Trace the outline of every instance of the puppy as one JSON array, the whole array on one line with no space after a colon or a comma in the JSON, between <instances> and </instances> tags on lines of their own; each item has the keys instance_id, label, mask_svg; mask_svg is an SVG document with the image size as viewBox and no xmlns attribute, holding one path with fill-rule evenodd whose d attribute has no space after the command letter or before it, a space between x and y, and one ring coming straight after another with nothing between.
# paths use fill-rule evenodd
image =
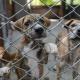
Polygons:
<instances>
[{"instance_id":1,"label":"puppy","mask_svg":"<svg viewBox=\"0 0 80 80\"><path fill-rule=\"evenodd\" d=\"M66 25L62 27L65 29L59 34L57 42L58 46L58 49L59 53L57 54L60 61L57 65L56 68L57 66L56 70L57 68L57 80L60 80L61 76L61 71L64 65L65 66L67 64L68 64L72 65L80 59L80 49L79 45L78 44L80 43L80 21L78 20L76 20L72 19L68 21L64 24ZM72 76L73 74L73 79L75 79L77 77L78 73L79 63L72 67L73 69ZM75 47L77 45L79 46Z\"/></svg>"},{"instance_id":2,"label":"puppy","mask_svg":"<svg viewBox=\"0 0 80 80\"><path fill-rule=\"evenodd\" d=\"M10 79L10 75L8 75L10 70L10 63L7 62L14 60L15 57L16 59L16 54L18 53L15 53L11 54L7 52L3 46L1 47L0 48L0 67L1 65L0 70L0 77L4 78L5 79ZM6 73L6 77L5 75Z\"/></svg>"},{"instance_id":3,"label":"puppy","mask_svg":"<svg viewBox=\"0 0 80 80\"><path fill-rule=\"evenodd\" d=\"M0 60L2 65L5 65L0 68L0 76L2 76L3 78L7 79L7 80L10 79L11 71L10 68L13 67L15 65L16 67L14 69L15 70L15 73L17 75L17 78L18 76L24 76L25 74L24 70L21 69L19 67L23 68L23 69L26 69L27 72L31 68L28 66L27 63L28 62L26 58L26 65L23 64L25 59L22 58L23 57L22 54L20 53L20 51L18 51L14 53L9 53L9 52L5 51L5 48L4 47L0 47L0 54L1 54ZM28 72L26 76L26 78L27 80L31 80L32 79L31 75L28 74ZM16 61L20 60L19 62ZM17 62L16 64L13 63ZM18 72L21 72L21 73L18 73ZM10 64L10 63L12 63ZM6 65L8 65L6 66ZM22 66L24 66L22 67ZM30 73L30 71L29 72ZM22 74L20 75L20 74ZM22 59L21 59L22 58ZM20 60L21 59L21 60ZM13 64L14 64L14 65ZM23 72L24 72L24 73ZM34 79L34 78L33 78ZM24 79L23 79L24 80Z\"/></svg>"},{"instance_id":4,"label":"puppy","mask_svg":"<svg viewBox=\"0 0 80 80\"><path fill-rule=\"evenodd\" d=\"M19 31L20 33L24 33L21 43L21 49L20 49L22 53L23 56L25 56L25 62L24 60L23 64L26 65L28 59L28 64L30 67L32 71L33 77L34 75L37 79L40 78L43 74L43 69L44 71L43 66L43 64L46 64L48 60L46 56L48 56L48 55L46 52L45 54L43 49L44 45L42 41L43 39L47 37L46 31L46 27L47 29L50 25L50 23L49 19L48 19L45 17L41 17L41 15L39 14L30 14L32 15L27 15L21 18L15 22L11 22L12 26L13 29ZM18 74L21 74L17 77L20 79L22 77L22 73L18 72ZM23 79L23 80L27 80L25 79L27 78ZM22 68L24 67L19 66Z\"/></svg>"}]
</instances>

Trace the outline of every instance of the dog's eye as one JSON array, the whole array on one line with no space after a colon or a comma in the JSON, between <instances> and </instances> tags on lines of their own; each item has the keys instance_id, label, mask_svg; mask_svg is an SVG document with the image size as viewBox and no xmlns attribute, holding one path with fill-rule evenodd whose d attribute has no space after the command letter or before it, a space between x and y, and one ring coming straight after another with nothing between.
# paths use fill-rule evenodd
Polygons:
<instances>
[{"instance_id":1,"label":"dog's eye","mask_svg":"<svg viewBox=\"0 0 80 80\"><path fill-rule=\"evenodd\" d=\"M44 23L44 21L41 17L41 19L39 19L39 22Z\"/></svg>"},{"instance_id":2,"label":"dog's eye","mask_svg":"<svg viewBox=\"0 0 80 80\"><path fill-rule=\"evenodd\" d=\"M24 25L29 26L31 22L29 19L27 22L26 21Z\"/></svg>"}]
</instances>

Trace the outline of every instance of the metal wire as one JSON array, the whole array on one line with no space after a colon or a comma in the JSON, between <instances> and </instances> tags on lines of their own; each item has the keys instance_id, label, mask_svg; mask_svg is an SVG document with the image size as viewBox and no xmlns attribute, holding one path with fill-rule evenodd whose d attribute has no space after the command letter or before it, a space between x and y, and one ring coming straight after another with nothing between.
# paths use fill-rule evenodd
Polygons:
<instances>
[{"instance_id":1,"label":"metal wire","mask_svg":"<svg viewBox=\"0 0 80 80\"><path fill-rule=\"evenodd\" d=\"M15 40L11 42L9 42L9 46L6 48L5 48L4 52L8 50L10 48L12 48L10 47L17 49L15 50L19 50L20 49L15 46L16 45L16 41L18 41L25 35L23 34L27 34L25 33L30 29L36 24L39 22L39 18L40 19L46 15L50 12L58 18L59 18L60 21L55 25L52 25L52 27L46 30L49 34L50 35L53 37L55 37L57 40L57 36L55 35L54 35L53 31L57 30L54 28L58 28L60 24L61 24L68 27L64 22L65 22L65 17L69 16L70 15L74 12L79 18L80 16L80 14L75 11L79 6L78 4L76 7L71 6L73 5L67 4L64 0L60 0L54 3L55 4L51 6L50 6L45 3L43 3L44 2L40 0L42 3L47 6L48 10L37 19L36 19L37 21L32 24L26 31L21 33L21 36L20 36ZM28 56L27 53L31 52L35 47L35 46L32 48L33 49L27 52L24 51L24 56L21 57L21 58L14 62L12 62L12 64L10 68L10 71L13 67L16 68L17 68L23 71L24 73L25 71L25 75L24 75L18 80L24 80L24 77L27 75L31 75L29 76L35 77L30 74L27 72L31 72L35 69L36 69L37 66L36 66L31 69L27 71L24 69L18 66L15 65L18 64L21 60L22 62L22 59L26 58L30 58L32 59L41 65L46 66L48 65L48 67L45 67L48 69L46 73L42 74L44 75L37 79L38 80L44 80L46 76L54 77L49 75L52 74L55 76L54 74L57 72L53 71L53 67L60 62L61 61L59 61L55 63L55 62L54 60L52 64L50 61L49 61L47 65L42 63L39 63L47 57L48 56L41 57L43 58L38 61L33 57L32 56ZM21 9L14 14L12 16L8 17L5 15L0 13L0 16L5 19L7 19L7 22L3 22L5 23L1 25L3 26L0 26L0 29L5 28L6 25L10 23L12 18L13 18L17 15L21 13L20 12L24 11L26 14L31 15L33 17L30 12L29 12L24 9L25 7L26 6L32 2L32 0L28 3L26 3L23 5L18 2L19 1L13 0L12 0L13 2L21 7ZM58 16L54 11L52 11L53 6L56 4L57 4L61 1L65 3L65 4L72 8L72 10L68 13L62 17ZM80 60L79 58L79 60L75 62L75 60L72 65L69 65L68 63L68 68L64 68L66 69L62 72L61 71L61 75L67 74L69 74L67 73L71 70L72 71L74 66L75 68L78 63L79 65ZM78 44L72 48L71 48L69 52L68 50L68 54L67 52L65 56L64 54L64 57L71 53L71 52L77 48L77 46L79 46L80 44L80 43ZM64 45L66 48L67 46L62 42L61 41L63 40L59 40L59 42L55 45L58 45L60 43ZM8 42L6 38L2 37L4 38L0 37L0 40L1 38L4 42ZM78 71L78 74L74 80L75 80L80 77L80 73ZM61 80L69 80L65 77L61 76ZM5 61L6 62L8 63L11 62L4 59L0 59L1 60ZM69 34L66 34L64 38L67 36L69 36ZM41 45L37 43L36 46L39 45ZM13 26L14 26L18 27L17 26L13 24ZM0 79L0 80L4 80L5 79ZM41 25L45 26L42 24L41 24ZM50 55L53 56L53 54ZM65 76L69 77L67 75ZM53 78L49 79L52 80L52 79ZM56 78L53 79L56 80ZM49 41L49 38L48 39Z\"/></svg>"}]
</instances>

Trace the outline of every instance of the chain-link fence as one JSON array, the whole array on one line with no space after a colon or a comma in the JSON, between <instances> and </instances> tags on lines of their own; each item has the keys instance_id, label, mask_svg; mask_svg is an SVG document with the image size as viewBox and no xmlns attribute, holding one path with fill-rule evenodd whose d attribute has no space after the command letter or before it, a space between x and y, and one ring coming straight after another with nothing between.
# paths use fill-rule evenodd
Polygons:
<instances>
[{"instance_id":1,"label":"chain-link fence","mask_svg":"<svg viewBox=\"0 0 80 80\"><path fill-rule=\"evenodd\" d=\"M53 1L45 0L40 0L41 4L41 7L35 6L37 2L37 0L28 0L0 0L1 9L0 12L0 46L1 50L0 55L3 55L3 57L0 56L1 59L0 60L1 67L7 66L10 68L7 74L3 74L3 70L1 73L0 71L0 80L80 80L80 75L78 67L79 67L80 57L80 52L79 47L80 43L79 42L80 32L80 27L79 20L77 21L75 20L80 18L79 9L80 9L80 5L78 4L71 4L76 2L76 0L51 0ZM45 17L51 18L53 18L48 20L50 21L46 22ZM45 22L46 24L50 22L50 26L48 25L50 27L46 27ZM40 13L42 15L33 15L36 13ZM36 29L36 32L37 34L34 33L34 29ZM69 21L67 20L71 21L65 24L66 21ZM22 24L26 21L28 21L24 24L26 25ZM19 21L16 20L20 19L21 17L21 20ZM34 26L39 26L39 30L37 27ZM17 21L18 22L11 22L13 21ZM24 26L29 26L28 28ZM58 50L55 49L58 47ZM58 19L53 19L55 18L57 18ZM45 5L46 7L46 8L44 7ZM44 34L44 35L42 34L43 32ZM49 50L49 51L47 50L48 48ZM70 3L67 2L69 1ZM74 19L71 18L76 18ZM71 19L72 19L72 20L68 20ZM56 56L56 60L55 58Z\"/></svg>"}]
</instances>

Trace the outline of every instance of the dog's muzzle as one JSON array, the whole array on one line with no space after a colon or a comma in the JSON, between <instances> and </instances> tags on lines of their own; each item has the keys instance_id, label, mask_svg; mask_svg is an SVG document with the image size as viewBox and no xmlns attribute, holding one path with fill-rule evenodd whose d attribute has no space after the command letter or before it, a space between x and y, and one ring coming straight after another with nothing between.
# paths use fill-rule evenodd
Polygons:
<instances>
[{"instance_id":1,"label":"dog's muzzle","mask_svg":"<svg viewBox=\"0 0 80 80\"><path fill-rule=\"evenodd\" d=\"M39 39L47 37L46 33L45 32L42 34L37 34L36 32L36 36L34 32L33 34L31 33L28 35L33 39Z\"/></svg>"},{"instance_id":2,"label":"dog's muzzle","mask_svg":"<svg viewBox=\"0 0 80 80\"><path fill-rule=\"evenodd\" d=\"M77 35L80 36L80 29L77 30Z\"/></svg>"},{"instance_id":3,"label":"dog's muzzle","mask_svg":"<svg viewBox=\"0 0 80 80\"><path fill-rule=\"evenodd\" d=\"M46 31L42 25L38 24L37 24L34 26L33 27L29 33L30 36L34 39L36 39L45 38L47 35Z\"/></svg>"},{"instance_id":4,"label":"dog's muzzle","mask_svg":"<svg viewBox=\"0 0 80 80\"><path fill-rule=\"evenodd\" d=\"M37 28L39 29L35 29L35 32L40 35L43 34L44 30L43 28Z\"/></svg>"}]
</instances>

